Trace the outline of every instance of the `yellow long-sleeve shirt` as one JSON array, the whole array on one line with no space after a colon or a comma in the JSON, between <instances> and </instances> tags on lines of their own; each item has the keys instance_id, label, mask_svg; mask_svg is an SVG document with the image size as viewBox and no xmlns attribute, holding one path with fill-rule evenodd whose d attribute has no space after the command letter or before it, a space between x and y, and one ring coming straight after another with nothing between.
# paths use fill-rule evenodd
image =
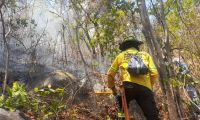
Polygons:
<instances>
[{"instance_id":1,"label":"yellow long-sleeve shirt","mask_svg":"<svg viewBox=\"0 0 200 120\"><path fill-rule=\"evenodd\" d=\"M117 56L113 62L107 73L108 85L109 88L113 88L114 87L114 83L115 79L114 78L117 72L120 71L120 80L134 83L144 86L152 90L152 87L155 82L158 78L158 73L154 63L151 57L148 53L144 52L138 52L135 48L131 48L125 51L124 51ZM127 72L128 63L130 59L131 58L126 56L129 54L136 54L136 53L141 57L144 63L149 69L149 73L144 75L130 75L128 71Z\"/></svg>"}]
</instances>

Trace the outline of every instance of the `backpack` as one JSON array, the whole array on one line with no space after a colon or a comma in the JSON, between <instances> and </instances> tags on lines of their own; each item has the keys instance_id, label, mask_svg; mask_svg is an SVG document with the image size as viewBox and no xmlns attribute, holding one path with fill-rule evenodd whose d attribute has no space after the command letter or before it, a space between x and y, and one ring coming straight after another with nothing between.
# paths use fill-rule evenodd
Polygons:
<instances>
[{"instance_id":1,"label":"backpack","mask_svg":"<svg viewBox=\"0 0 200 120\"><path fill-rule=\"evenodd\" d=\"M137 52L136 54L131 54L130 57L130 62L129 60L127 71L128 69L129 74L134 75L144 75L148 73L149 72L149 68L145 65L142 59L138 54L137 56Z\"/></svg>"}]
</instances>

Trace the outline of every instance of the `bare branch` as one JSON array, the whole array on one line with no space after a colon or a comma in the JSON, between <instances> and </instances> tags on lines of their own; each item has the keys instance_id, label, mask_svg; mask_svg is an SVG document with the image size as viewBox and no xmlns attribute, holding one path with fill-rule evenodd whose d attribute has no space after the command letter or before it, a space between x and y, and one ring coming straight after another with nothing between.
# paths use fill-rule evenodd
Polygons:
<instances>
[{"instance_id":1,"label":"bare branch","mask_svg":"<svg viewBox=\"0 0 200 120\"><path fill-rule=\"evenodd\" d=\"M0 3L0 10L2 8L5 3L5 0L1 0Z\"/></svg>"},{"instance_id":2,"label":"bare branch","mask_svg":"<svg viewBox=\"0 0 200 120\"><path fill-rule=\"evenodd\" d=\"M11 28L9 24L8 29L8 31L5 35L6 39L11 32ZM10 17L9 20L10 22Z\"/></svg>"},{"instance_id":3,"label":"bare branch","mask_svg":"<svg viewBox=\"0 0 200 120\"><path fill-rule=\"evenodd\" d=\"M42 38L46 30L48 22L48 20L47 20L45 28L44 27L43 31L39 37L36 42L37 43L31 46L31 47L27 49L28 51L38 46L40 41Z\"/></svg>"}]
</instances>

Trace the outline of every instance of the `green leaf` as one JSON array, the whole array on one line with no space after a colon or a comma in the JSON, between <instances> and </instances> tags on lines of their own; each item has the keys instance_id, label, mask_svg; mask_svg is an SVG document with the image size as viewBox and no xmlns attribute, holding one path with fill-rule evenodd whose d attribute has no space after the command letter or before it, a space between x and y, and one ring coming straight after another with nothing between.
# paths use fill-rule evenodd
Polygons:
<instances>
[{"instance_id":1,"label":"green leaf","mask_svg":"<svg viewBox=\"0 0 200 120\"><path fill-rule=\"evenodd\" d=\"M14 89L18 89L18 87L19 87L17 82L14 82L12 88Z\"/></svg>"},{"instance_id":2,"label":"green leaf","mask_svg":"<svg viewBox=\"0 0 200 120\"><path fill-rule=\"evenodd\" d=\"M49 95L50 93L50 91L44 91L44 95Z\"/></svg>"},{"instance_id":3,"label":"green leaf","mask_svg":"<svg viewBox=\"0 0 200 120\"><path fill-rule=\"evenodd\" d=\"M7 92L9 96L12 96L12 89L8 87L7 88Z\"/></svg>"},{"instance_id":4,"label":"green leaf","mask_svg":"<svg viewBox=\"0 0 200 120\"><path fill-rule=\"evenodd\" d=\"M58 88L57 87L56 92L64 92L64 88Z\"/></svg>"},{"instance_id":5,"label":"green leaf","mask_svg":"<svg viewBox=\"0 0 200 120\"><path fill-rule=\"evenodd\" d=\"M54 114L52 112L48 112L48 113L44 115L43 119L48 119L49 116Z\"/></svg>"},{"instance_id":6,"label":"green leaf","mask_svg":"<svg viewBox=\"0 0 200 120\"><path fill-rule=\"evenodd\" d=\"M0 106L1 108L4 104L5 100L5 96L3 95L1 95L0 98Z\"/></svg>"},{"instance_id":7,"label":"green leaf","mask_svg":"<svg viewBox=\"0 0 200 120\"><path fill-rule=\"evenodd\" d=\"M37 87L36 88L35 86L34 91L36 94L39 90L39 88Z\"/></svg>"}]
</instances>

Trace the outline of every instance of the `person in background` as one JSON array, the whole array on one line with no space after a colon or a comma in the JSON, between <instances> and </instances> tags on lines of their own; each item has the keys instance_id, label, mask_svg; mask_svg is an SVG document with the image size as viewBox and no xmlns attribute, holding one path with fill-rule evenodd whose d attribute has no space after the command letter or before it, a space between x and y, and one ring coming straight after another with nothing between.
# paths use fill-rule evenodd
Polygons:
<instances>
[{"instance_id":1,"label":"person in background","mask_svg":"<svg viewBox=\"0 0 200 120\"><path fill-rule=\"evenodd\" d=\"M199 96L196 89L195 88L195 84L193 83L197 83L196 82L191 75L190 72L188 65L182 60L184 59L178 58L173 58L172 63L173 61L173 65L174 63L178 68L179 69L178 76L180 76L181 81L184 82L185 87L184 85L184 87L186 90L191 100L195 106L198 110L196 111L200 112L200 101Z\"/></svg>"},{"instance_id":2,"label":"person in background","mask_svg":"<svg viewBox=\"0 0 200 120\"><path fill-rule=\"evenodd\" d=\"M139 51L139 46L144 43L138 40L133 37L128 37L126 40L119 45L119 50L120 48L121 52L115 59L111 65L107 73L108 84L108 88L112 90L114 95L117 95L117 92L115 84L115 76L119 71L119 76L125 90L126 100L129 108L129 104L131 100L135 99L138 104L141 108L147 120L159 120L159 115L158 110L155 103L153 91L152 91L154 83L157 81L158 77L158 72L155 66L151 56L147 53L145 52ZM141 58L143 62L148 68L148 73L146 74L139 74L135 75L131 74L130 73L127 69L128 69L130 58L131 55L136 55L136 54ZM121 99L122 98L118 97L118 102L121 110L122 106Z\"/></svg>"}]
</instances>

